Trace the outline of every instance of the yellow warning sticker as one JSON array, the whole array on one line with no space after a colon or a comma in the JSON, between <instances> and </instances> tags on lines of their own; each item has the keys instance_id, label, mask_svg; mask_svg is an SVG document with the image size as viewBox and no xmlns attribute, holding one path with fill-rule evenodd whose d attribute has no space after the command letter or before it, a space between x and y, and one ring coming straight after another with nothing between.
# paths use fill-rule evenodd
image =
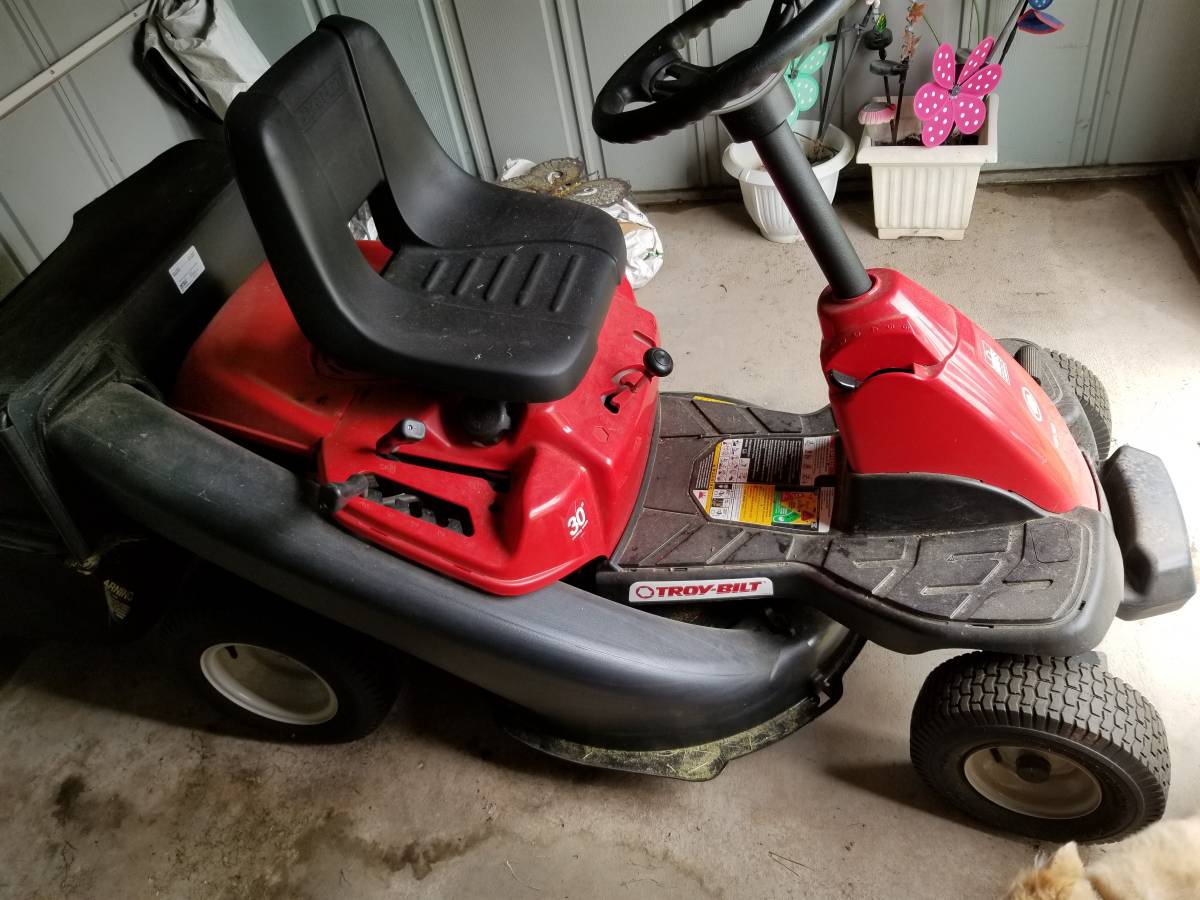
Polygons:
<instances>
[{"instance_id":1,"label":"yellow warning sticker","mask_svg":"<svg viewBox=\"0 0 1200 900\"><path fill-rule=\"evenodd\" d=\"M822 532L829 530L832 516L835 489L832 484L838 466L834 437L829 435L809 438L725 438L714 447L712 457L698 469L693 485L694 496L707 515L714 520L765 526L784 526Z\"/></svg>"}]
</instances>

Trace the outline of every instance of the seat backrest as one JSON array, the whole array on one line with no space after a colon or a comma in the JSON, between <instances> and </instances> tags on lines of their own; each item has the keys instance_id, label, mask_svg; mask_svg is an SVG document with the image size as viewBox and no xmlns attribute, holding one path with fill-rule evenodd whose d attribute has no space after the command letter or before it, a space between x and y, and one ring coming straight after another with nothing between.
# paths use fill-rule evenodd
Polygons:
<instances>
[{"instance_id":1,"label":"seat backrest","mask_svg":"<svg viewBox=\"0 0 1200 900\"><path fill-rule=\"evenodd\" d=\"M340 307L335 318L349 325L373 305L388 303L391 292L361 255L345 223L368 200L383 240L394 250L402 243L468 246L485 231L462 210L455 216L452 198L478 188L478 183L447 156L428 127L380 35L367 24L337 15L325 20L231 104L226 120L227 140L240 187L278 281L303 331L319 346L362 344L362 329L350 327L344 342L331 329L329 306Z\"/></svg>"},{"instance_id":2,"label":"seat backrest","mask_svg":"<svg viewBox=\"0 0 1200 900\"><path fill-rule=\"evenodd\" d=\"M577 385L595 352L598 332L624 267L624 238L611 216L580 203L512 190L474 178L459 167L437 143L380 35L364 22L338 16L327 18L231 104L225 124L236 177L280 288L308 341L348 366L441 389L508 400L536 402L562 397ZM366 199L384 243L395 254L381 275L363 257L346 223Z\"/></svg>"}]
</instances>

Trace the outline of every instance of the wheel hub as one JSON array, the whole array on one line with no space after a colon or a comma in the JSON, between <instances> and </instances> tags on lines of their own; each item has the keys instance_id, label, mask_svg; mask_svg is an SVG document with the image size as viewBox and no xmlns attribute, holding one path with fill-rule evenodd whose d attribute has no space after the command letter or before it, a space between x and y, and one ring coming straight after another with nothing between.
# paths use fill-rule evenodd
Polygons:
<instances>
[{"instance_id":1,"label":"wheel hub","mask_svg":"<svg viewBox=\"0 0 1200 900\"><path fill-rule=\"evenodd\" d=\"M257 645L233 642L213 645L204 650L199 661L201 671L208 682L218 693L242 709L260 717L287 724L313 726L329 721L338 713L338 697L325 679L303 663L284 653Z\"/></svg>"},{"instance_id":2,"label":"wheel hub","mask_svg":"<svg viewBox=\"0 0 1200 900\"><path fill-rule=\"evenodd\" d=\"M1040 784L1045 782L1049 779L1051 772L1051 766L1048 760L1040 754L1027 752L1020 755L1016 761L1016 772L1021 779L1032 784Z\"/></svg>"},{"instance_id":3,"label":"wheel hub","mask_svg":"<svg viewBox=\"0 0 1200 900\"><path fill-rule=\"evenodd\" d=\"M1061 820L1083 817L1096 810L1101 804L1103 793L1099 782L1086 768L1064 755L1044 749L1006 745L994 745L973 750L963 761L963 774L973 789L986 799L1011 812L1043 819Z\"/></svg>"}]
</instances>

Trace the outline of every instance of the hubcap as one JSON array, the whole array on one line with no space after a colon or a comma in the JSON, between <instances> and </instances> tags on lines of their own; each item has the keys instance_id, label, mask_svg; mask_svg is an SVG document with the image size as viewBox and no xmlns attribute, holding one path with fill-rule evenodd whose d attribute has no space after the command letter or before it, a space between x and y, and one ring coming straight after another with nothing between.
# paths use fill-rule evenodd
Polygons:
<instances>
[{"instance_id":1,"label":"hubcap","mask_svg":"<svg viewBox=\"0 0 1200 900\"><path fill-rule=\"evenodd\" d=\"M1098 781L1087 769L1065 756L1048 750L1010 745L995 745L974 750L963 762L963 773L971 787L986 799L1009 811L1036 818L1059 820L1078 818L1089 814L1099 807L1102 800L1102 790Z\"/></svg>"},{"instance_id":2,"label":"hubcap","mask_svg":"<svg viewBox=\"0 0 1200 900\"><path fill-rule=\"evenodd\" d=\"M209 647L200 655L200 669L210 685L225 698L244 710L273 721L295 725L317 725L332 719L339 709L336 693L323 678L307 666L286 654L257 645L242 643L221 643Z\"/></svg>"}]
</instances>

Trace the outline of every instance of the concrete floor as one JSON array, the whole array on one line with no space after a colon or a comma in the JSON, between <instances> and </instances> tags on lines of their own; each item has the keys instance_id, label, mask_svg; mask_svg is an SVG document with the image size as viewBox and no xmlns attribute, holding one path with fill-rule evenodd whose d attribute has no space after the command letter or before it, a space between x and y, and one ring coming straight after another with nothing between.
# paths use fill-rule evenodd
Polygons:
<instances>
[{"instance_id":1,"label":"concrete floor","mask_svg":"<svg viewBox=\"0 0 1200 900\"><path fill-rule=\"evenodd\" d=\"M919 784L907 761L907 719L922 678L945 655L904 658L871 647L848 674L843 703L802 733L735 763L711 784L687 784L571 767L514 744L496 727L481 691L421 668L378 734L355 745L330 748L276 746L223 735L213 717L160 673L147 647L100 648L0 644L0 889L2 897L365 898L419 895L454 897L646 897L993 898L1037 845L981 830L945 807ZM1078 356L1106 376L1119 436L1166 458L1196 533L1200 535L1200 283L1181 223L1157 181L1089 185L984 189L966 242L874 240L866 201L838 205L866 261L902 269L1000 335L1028 336ZM664 342L677 359L676 389L702 388L785 408L812 408L823 402L812 301L821 281L803 246L774 246L757 237L739 205L652 208L666 244L666 266L641 298L660 318ZM1175 767L1170 814L1200 808L1200 602L1169 618L1115 626L1104 645L1114 669L1158 704L1171 736Z\"/></svg>"}]
</instances>

